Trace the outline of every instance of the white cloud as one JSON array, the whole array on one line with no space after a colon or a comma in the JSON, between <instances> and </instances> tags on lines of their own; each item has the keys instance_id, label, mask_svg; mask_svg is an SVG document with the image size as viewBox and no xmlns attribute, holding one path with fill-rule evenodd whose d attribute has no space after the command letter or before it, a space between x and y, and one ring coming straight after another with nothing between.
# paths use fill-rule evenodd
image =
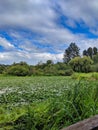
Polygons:
<instances>
[{"instance_id":1,"label":"white cloud","mask_svg":"<svg viewBox=\"0 0 98 130\"><path fill-rule=\"evenodd\" d=\"M18 27L30 29L30 30L39 34L40 34L48 39L48 41L51 40L49 41L55 42L55 39L59 40L57 41L65 42L69 40L70 38L70 41L76 38L76 35L75 35L67 29L65 28L60 28L58 24L55 22L58 20L59 16L57 12L55 11L53 7L57 5L54 4L54 1L48 0L25 0L19 0L15 1L9 0L2 0L4 1L0 1L0 26L9 27L14 27L12 28ZM75 22L82 22L88 26L86 27L90 27L93 33L94 32L98 30L95 30L95 29L98 24L97 22L98 20L98 14L97 16L98 8L98 2L97 0L91 1L93 0L87 0L86 2L83 0L74 0L76 1L71 0L67 1L63 0L59 0L55 2L59 5L58 11L60 9L61 9L61 13L67 17L67 19L65 22L70 26L75 27ZM54 39L53 37L54 35Z\"/></svg>"},{"instance_id":2,"label":"white cloud","mask_svg":"<svg viewBox=\"0 0 98 130\"><path fill-rule=\"evenodd\" d=\"M0 37L0 46L4 47L4 49L9 50L14 49L14 45L12 44L4 38Z\"/></svg>"},{"instance_id":3,"label":"white cloud","mask_svg":"<svg viewBox=\"0 0 98 130\"><path fill-rule=\"evenodd\" d=\"M83 22L88 27L94 30L95 30L97 25L98 25L98 14L97 16L98 8L98 1L96 0L75 0L76 1L71 0L67 1L63 0L54 1L48 0L13 0L2 0L4 1L0 1L0 26L20 27L26 28L36 32L43 33L48 33L48 30L52 29L56 29L58 25L57 26L56 22L58 19L58 13L52 8L58 4L58 11L59 9L61 13L67 17L67 19L65 22L71 26L75 27L75 22ZM55 3L57 4L54 4ZM61 30L62 32L62 29Z\"/></svg>"},{"instance_id":4,"label":"white cloud","mask_svg":"<svg viewBox=\"0 0 98 130\"><path fill-rule=\"evenodd\" d=\"M82 52L85 48L86 49L89 47L97 47L98 49L98 43L97 45L98 41L98 37L97 39L85 39L81 40L79 45Z\"/></svg>"},{"instance_id":5,"label":"white cloud","mask_svg":"<svg viewBox=\"0 0 98 130\"><path fill-rule=\"evenodd\" d=\"M30 53L23 51L16 51L12 53L10 52L6 52L0 53L0 63L7 64L12 64L14 62L26 61L27 63L32 64L36 64L41 61L44 62L45 62L50 59L51 60L55 61L53 62L62 61L63 55L62 53L58 54L43 53Z\"/></svg>"},{"instance_id":6,"label":"white cloud","mask_svg":"<svg viewBox=\"0 0 98 130\"><path fill-rule=\"evenodd\" d=\"M54 12L50 7L50 2L47 0L45 1L41 0L37 1L23 0L19 1L21 0L14 1L10 0L2 0L4 1L0 1L0 12L3 12L0 15L0 20L1 18L0 25L1 26L6 26L4 25L9 26L9 25L12 26L16 26L23 27L27 28L26 27L30 29L32 28L33 30L40 27L46 27L44 26L49 27L53 25L52 20L56 19L55 18L55 14Z\"/></svg>"},{"instance_id":7,"label":"white cloud","mask_svg":"<svg viewBox=\"0 0 98 130\"><path fill-rule=\"evenodd\" d=\"M74 0L76 1L70 0L53 0L55 1L49 0L3 0L1 1L0 2L0 29L10 29L9 35L13 38L15 43L13 44L5 38L0 37L0 46L2 46L6 51L7 52L0 53L0 59L1 63L11 63L15 61L19 61L24 60L31 64L35 64L39 61L43 61L43 62L49 59L51 59L55 61L61 61L63 57L64 50L65 48L60 49L61 45L63 46L67 46L72 42L76 42L80 48L82 50L90 46L92 47L94 46L98 46L97 43L98 43L98 39L90 39L84 34L74 33L67 28L60 25L59 23L59 19L61 15L65 16L67 18L64 22L69 26L73 28L76 28L77 24L76 23L80 24L82 26L86 26L89 30L91 32L94 34L98 35L98 28L97 30L98 22L98 14L97 16L98 8L98 1L96 0ZM32 33L30 34L25 32L25 35L20 33L18 30L21 29L27 30ZM53 51L59 53L57 54L52 54L48 52L52 50L50 49L53 48ZM44 47L38 47L35 43L39 42L42 46L47 45ZM32 37L33 33L38 36L36 37ZM58 12L54 9L57 8ZM28 38L28 35L30 35L30 38ZM49 44L50 48L47 48ZM16 45L16 48L13 46Z\"/></svg>"}]
</instances>

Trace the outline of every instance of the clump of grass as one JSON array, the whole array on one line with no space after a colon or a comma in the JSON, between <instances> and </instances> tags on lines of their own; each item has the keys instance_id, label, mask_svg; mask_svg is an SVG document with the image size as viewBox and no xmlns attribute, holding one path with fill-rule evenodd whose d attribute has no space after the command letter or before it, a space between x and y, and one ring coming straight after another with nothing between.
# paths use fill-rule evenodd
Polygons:
<instances>
[{"instance_id":1,"label":"clump of grass","mask_svg":"<svg viewBox=\"0 0 98 130\"><path fill-rule=\"evenodd\" d=\"M88 80L93 79L98 79L98 73L92 72L94 73L75 73L70 77L73 79L81 80L82 79Z\"/></svg>"},{"instance_id":2,"label":"clump of grass","mask_svg":"<svg viewBox=\"0 0 98 130\"><path fill-rule=\"evenodd\" d=\"M21 127L25 129L34 130L48 130L46 129L55 130L60 129L65 126L71 125L71 124L89 117L97 113L98 109L98 104L95 100L96 98L98 99L97 95L95 93L95 97L92 93L91 86L88 86L88 84L83 84L85 83L81 81L76 84L71 88L70 88L65 92L62 94L60 98L57 97L49 99L49 100L42 102L33 106L32 105L27 107L27 112L16 120L14 126L15 124L14 129L17 130ZM93 92L95 91L96 87L95 88Z\"/></svg>"},{"instance_id":3,"label":"clump of grass","mask_svg":"<svg viewBox=\"0 0 98 130\"><path fill-rule=\"evenodd\" d=\"M91 77L94 79L98 80L98 73L94 72L95 73L92 73Z\"/></svg>"},{"instance_id":4,"label":"clump of grass","mask_svg":"<svg viewBox=\"0 0 98 130\"><path fill-rule=\"evenodd\" d=\"M81 80L82 79L87 79L91 76L90 75L83 73L75 73L70 77L73 79Z\"/></svg>"}]
</instances>

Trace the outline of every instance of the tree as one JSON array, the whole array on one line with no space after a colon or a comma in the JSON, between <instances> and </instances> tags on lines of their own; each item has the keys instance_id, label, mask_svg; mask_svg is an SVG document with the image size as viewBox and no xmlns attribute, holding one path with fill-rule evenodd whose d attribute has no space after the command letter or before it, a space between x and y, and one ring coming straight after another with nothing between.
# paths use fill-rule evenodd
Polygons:
<instances>
[{"instance_id":1,"label":"tree","mask_svg":"<svg viewBox=\"0 0 98 130\"><path fill-rule=\"evenodd\" d=\"M95 55L94 55L92 59L93 59L94 63L94 64L98 63L98 53Z\"/></svg>"},{"instance_id":2,"label":"tree","mask_svg":"<svg viewBox=\"0 0 98 130\"><path fill-rule=\"evenodd\" d=\"M80 57L76 57L74 58L73 59L69 61L69 65L71 66L73 70L77 72L81 72L80 66L81 68L80 64L81 58Z\"/></svg>"},{"instance_id":3,"label":"tree","mask_svg":"<svg viewBox=\"0 0 98 130\"><path fill-rule=\"evenodd\" d=\"M93 64L93 60L88 56L83 56L85 57L81 58L81 63L80 61L81 65L81 72L86 72L86 73L91 71L91 65Z\"/></svg>"},{"instance_id":4,"label":"tree","mask_svg":"<svg viewBox=\"0 0 98 130\"><path fill-rule=\"evenodd\" d=\"M95 47L91 48L90 46L88 49L83 51L83 56L90 56L91 60L95 54L96 55L97 55L98 49Z\"/></svg>"},{"instance_id":5,"label":"tree","mask_svg":"<svg viewBox=\"0 0 98 130\"><path fill-rule=\"evenodd\" d=\"M96 55L98 50L96 47L93 47L93 55Z\"/></svg>"},{"instance_id":6,"label":"tree","mask_svg":"<svg viewBox=\"0 0 98 130\"><path fill-rule=\"evenodd\" d=\"M48 65L52 65L53 63L53 61L51 60L47 60L46 64Z\"/></svg>"},{"instance_id":7,"label":"tree","mask_svg":"<svg viewBox=\"0 0 98 130\"><path fill-rule=\"evenodd\" d=\"M80 58L82 57L76 57L72 59L69 63L69 64L72 68L74 71L79 72L90 72L91 68L91 65L93 62L90 57L84 56L85 57Z\"/></svg>"},{"instance_id":8,"label":"tree","mask_svg":"<svg viewBox=\"0 0 98 130\"><path fill-rule=\"evenodd\" d=\"M2 64L0 64L0 74L3 74L7 68L9 66Z\"/></svg>"},{"instance_id":9,"label":"tree","mask_svg":"<svg viewBox=\"0 0 98 130\"><path fill-rule=\"evenodd\" d=\"M68 63L69 61L75 57L79 56L80 54L79 53L80 49L79 48L75 43L71 43L67 49L65 50L64 54L64 58L63 59L64 63Z\"/></svg>"},{"instance_id":10,"label":"tree","mask_svg":"<svg viewBox=\"0 0 98 130\"><path fill-rule=\"evenodd\" d=\"M90 46L87 50L88 56L90 56L91 60L93 55L93 50Z\"/></svg>"},{"instance_id":11,"label":"tree","mask_svg":"<svg viewBox=\"0 0 98 130\"><path fill-rule=\"evenodd\" d=\"M83 56L88 56L88 54L87 50L84 50L83 52Z\"/></svg>"}]
</instances>

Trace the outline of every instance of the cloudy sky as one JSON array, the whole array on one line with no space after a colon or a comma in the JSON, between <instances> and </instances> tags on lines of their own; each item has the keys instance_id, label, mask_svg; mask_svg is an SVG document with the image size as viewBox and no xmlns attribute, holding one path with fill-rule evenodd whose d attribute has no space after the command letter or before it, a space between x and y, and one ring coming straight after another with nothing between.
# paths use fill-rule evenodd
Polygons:
<instances>
[{"instance_id":1,"label":"cloudy sky","mask_svg":"<svg viewBox=\"0 0 98 130\"><path fill-rule=\"evenodd\" d=\"M94 46L98 47L98 0L0 0L0 63L7 64L11 64L14 62L25 61L29 63L30 64L36 64L40 61L44 62L49 59L53 60L54 62L58 61L62 61L64 50L68 47L71 42L75 42L80 48L82 50L88 48L89 46L93 47Z\"/></svg>"}]
</instances>

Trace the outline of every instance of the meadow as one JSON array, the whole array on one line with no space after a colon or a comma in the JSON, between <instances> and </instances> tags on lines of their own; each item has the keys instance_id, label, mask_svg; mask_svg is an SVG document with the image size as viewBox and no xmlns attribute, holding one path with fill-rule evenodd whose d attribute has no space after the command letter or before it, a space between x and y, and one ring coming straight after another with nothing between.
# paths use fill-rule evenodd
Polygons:
<instances>
[{"instance_id":1,"label":"meadow","mask_svg":"<svg viewBox=\"0 0 98 130\"><path fill-rule=\"evenodd\" d=\"M68 77L62 76L32 76L26 77L4 76L0 76L0 130L59 130L72 124L79 121L92 116L98 114L98 75L97 73L85 74L78 74L78 73Z\"/></svg>"}]
</instances>

